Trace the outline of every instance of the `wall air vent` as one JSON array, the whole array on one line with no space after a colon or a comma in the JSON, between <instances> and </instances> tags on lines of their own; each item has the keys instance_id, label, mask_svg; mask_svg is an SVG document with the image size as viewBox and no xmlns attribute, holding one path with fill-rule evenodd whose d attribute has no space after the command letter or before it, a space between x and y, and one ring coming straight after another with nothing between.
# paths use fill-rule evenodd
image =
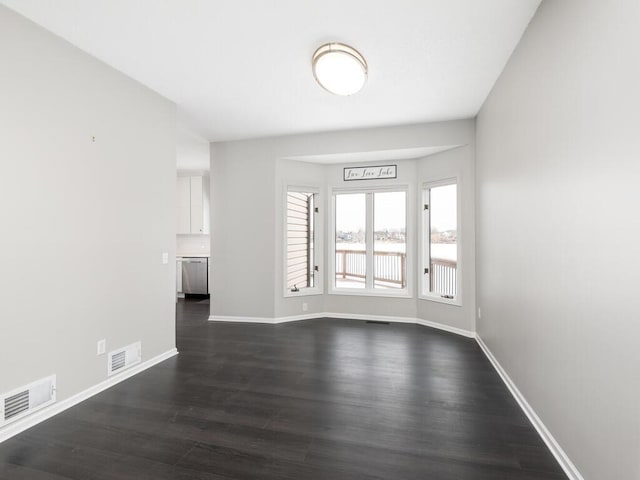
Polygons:
<instances>
[{"instance_id":1,"label":"wall air vent","mask_svg":"<svg viewBox=\"0 0 640 480\"><path fill-rule=\"evenodd\" d=\"M142 357L141 354L141 342L137 342L135 343L120 349L110 352L107 357L108 359L108 375L110 376L126 369L127 368L140 362Z\"/></svg>"},{"instance_id":2,"label":"wall air vent","mask_svg":"<svg viewBox=\"0 0 640 480\"><path fill-rule=\"evenodd\" d=\"M2 415L0 418L0 428L8 423L19 419L51 404L56 401L56 375L42 379L4 394L0 395L0 405L2 409Z\"/></svg>"}]
</instances>

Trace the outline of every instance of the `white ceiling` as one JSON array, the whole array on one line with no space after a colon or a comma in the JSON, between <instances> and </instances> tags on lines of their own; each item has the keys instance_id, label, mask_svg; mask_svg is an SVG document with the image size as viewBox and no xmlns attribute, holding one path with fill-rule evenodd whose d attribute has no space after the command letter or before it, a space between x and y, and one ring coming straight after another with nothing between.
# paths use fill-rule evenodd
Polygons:
<instances>
[{"instance_id":1,"label":"white ceiling","mask_svg":"<svg viewBox=\"0 0 640 480\"><path fill-rule=\"evenodd\" d=\"M537 8L540 0L233 0L0 0L4 4L177 103L183 121L211 141L467 118L475 116ZM336 40L354 46L368 59L369 79L363 91L351 97L333 96L315 84L310 66L311 55L320 44Z\"/></svg>"}]
</instances>

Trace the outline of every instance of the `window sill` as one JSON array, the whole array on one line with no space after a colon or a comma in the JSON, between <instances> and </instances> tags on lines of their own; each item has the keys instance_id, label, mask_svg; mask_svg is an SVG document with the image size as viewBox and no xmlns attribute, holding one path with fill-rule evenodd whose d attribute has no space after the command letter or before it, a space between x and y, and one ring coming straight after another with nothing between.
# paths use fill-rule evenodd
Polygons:
<instances>
[{"instance_id":1,"label":"window sill","mask_svg":"<svg viewBox=\"0 0 640 480\"><path fill-rule=\"evenodd\" d=\"M289 290L285 290L283 297L286 298L300 297L307 296L322 295L323 291L321 289L317 289L313 288L315 289L301 289L301 290L297 292L293 292Z\"/></svg>"},{"instance_id":2,"label":"window sill","mask_svg":"<svg viewBox=\"0 0 640 480\"><path fill-rule=\"evenodd\" d=\"M432 302L441 303L453 306L461 307L462 303L459 298L453 299L447 299L440 296L432 295L420 295L417 297L421 300L432 301Z\"/></svg>"},{"instance_id":3,"label":"window sill","mask_svg":"<svg viewBox=\"0 0 640 480\"><path fill-rule=\"evenodd\" d=\"M329 292L330 295L362 296L377 297L395 298L408 299L415 298L406 290L399 291L396 293L385 291L379 291L360 289L331 289Z\"/></svg>"}]
</instances>

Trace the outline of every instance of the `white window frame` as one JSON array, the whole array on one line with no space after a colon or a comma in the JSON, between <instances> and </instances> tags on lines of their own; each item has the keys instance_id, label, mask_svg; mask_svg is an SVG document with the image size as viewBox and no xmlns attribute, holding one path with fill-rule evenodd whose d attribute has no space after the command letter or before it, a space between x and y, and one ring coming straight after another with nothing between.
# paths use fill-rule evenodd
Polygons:
<instances>
[{"instance_id":1,"label":"white window frame","mask_svg":"<svg viewBox=\"0 0 640 480\"><path fill-rule=\"evenodd\" d=\"M284 298L317 295L324 294L323 257L323 232L322 199L319 186L311 186L285 185L283 192L283 206L282 210L283 220L283 259L282 263L283 267L283 294ZM318 269L314 274L314 287L302 287L296 292L290 290L287 285L287 254L288 246L287 242L288 224L287 218L288 192L313 193L316 198L315 204L318 209L314 222L314 255L315 259L314 264Z\"/></svg>"},{"instance_id":2,"label":"white window frame","mask_svg":"<svg viewBox=\"0 0 640 480\"><path fill-rule=\"evenodd\" d=\"M353 187L336 187L332 189L329 198L329 220L328 225L329 233L327 270L329 277L329 287L328 294L336 295L366 296L400 298L413 298L413 281L414 275L413 264L413 210L414 200L411 186L407 184L395 184L387 186ZM394 192L405 191L406 209L406 231L405 235L406 241L406 279L407 283L405 289L377 288L373 287L374 262L373 257L374 239L373 224L374 217L373 204L374 193ZM337 194L358 194L360 193L371 194L366 196L366 237L367 273L371 272L367 279L365 288L344 288L336 287L335 249L336 245L335 237L336 205L335 198Z\"/></svg>"},{"instance_id":3,"label":"white window frame","mask_svg":"<svg viewBox=\"0 0 640 480\"><path fill-rule=\"evenodd\" d=\"M447 304L455 306L462 306L462 300L463 296L462 287L463 270L462 253L462 242L463 242L461 225L462 217L462 191L459 176L454 176L435 181L426 182L422 184L421 193L421 202L420 207L421 211L420 232L420 270L418 273L420 277L418 298L424 300ZM457 254L456 277L456 297L452 299L445 298L438 294L429 291L429 274L424 272L424 268L430 268L430 250L431 246L430 237L430 209L425 209L423 205L430 205L430 190L433 188L456 184L457 239L456 237Z\"/></svg>"}]
</instances>

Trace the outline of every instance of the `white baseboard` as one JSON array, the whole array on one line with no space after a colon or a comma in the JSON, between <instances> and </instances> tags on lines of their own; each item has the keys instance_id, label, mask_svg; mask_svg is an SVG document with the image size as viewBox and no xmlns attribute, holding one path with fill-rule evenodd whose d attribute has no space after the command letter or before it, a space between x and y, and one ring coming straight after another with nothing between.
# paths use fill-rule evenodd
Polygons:
<instances>
[{"instance_id":1,"label":"white baseboard","mask_svg":"<svg viewBox=\"0 0 640 480\"><path fill-rule=\"evenodd\" d=\"M62 412L87 399L131 377L165 360L178 354L177 349L174 348L126 370L112 377L70 397L55 403L50 406L25 417L8 425L0 430L0 443Z\"/></svg>"},{"instance_id":2,"label":"white baseboard","mask_svg":"<svg viewBox=\"0 0 640 480\"><path fill-rule=\"evenodd\" d=\"M227 322L252 323L276 324L294 321L327 318L363 320L381 321L393 323L402 323L417 324L441 330L471 338L475 338L475 332L454 327L439 323L412 317L403 317L361 314L326 312L316 313L282 317L255 317L233 316L211 315L208 320L212 322L218 321Z\"/></svg>"},{"instance_id":3,"label":"white baseboard","mask_svg":"<svg viewBox=\"0 0 640 480\"><path fill-rule=\"evenodd\" d=\"M378 315L350 314L340 313L323 313L322 316L331 318L350 319L363 320L380 321L394 323L404 323L421 325L441 330L471 338L475 338L475 332L466 330L436 322L413 317L402 317Z\"/></svg>"},{"instance_id":4,"label":"white baseboard","mask_svg":"<svg viewBox=\"0 0 640 480\"><path fill-rule=\"evenodd\" d=\"M393 323L402 323L417 324L467 337L475 338L484 353L538 433L570 479L575 480L584 480L584 478L511 379L478 334L474 332L426 320L410 317L400 317L388 316L324 312L274 318L266 317L254 317L211 315L209 321L248 323L278 324L287 322L320 318L329 318L383 321ZM117 375L72 396L0 429L0 443L62 412L87 399L161 362L178 354L177 349L174 348L137 365Z\"/></svg>"},{"instance_id":5,"label":"white baseboard","mask_svg":"<svg viewBox=\"0 0 640 480\"><path fill-rule=\"evenodd\" d=\"M313 313L309 314L281 317L259 317L237 316L212 315L208 318L209 322L226 322L249 323L274 324L321 318L327 314L322 313Z\"/></svg>"},{"instance_id":6,"label":"white baseboard","mask_svg":"<svg viewBox=\"0 0 640 480\"><path fill-rule=\"evenodd\" d=\"M225 322L248 323L254 323L273 324L277 323L275 318L267 317L260 317L238 316L215 315L211 315L208 320L211 322Z\"/></svg>"},{"instance_id":7,"label":"white baseboard","mask_svg":"<svg viewBox=\"0 0 640 480\"><path fill-rule=\"evenodd\" d=\"M327 315L324 313L319 314L315 313L305 314L290 316L282 317L278 317L274 319L274 323L283 323L295 321L308 320L320 318L324 317Z\"/></svg>"},{"instance_id":8,"label":"white baseboard","mask_svg":"<svg viewBox=\"0 0 640 480\"><path fill-rule=\"evenodd\" d=\"M475 338L477 342L509 390L536 430L556 459L570 480L585 480L576 467L558 443L512 380L500 364L479 335L476 334Z\"/></svg>"},{"instance_id":9,"label":"white baseboard","mask_svg":"<svg viewBox=\"0 0 640 480\"><path fill-rule=\"evenodd\" d=\"M248 317L211 315L208 321L218 321L275 324L292 321L322 318L329 318L363 320L384 321L384 322L417 324L471 338L475 338L477 342L525 414L567 475L572 480L585 480L576 467L546 427L511 379L476 332L466 330L427 320L411 317L402 317L328 312L284 317Z\"/></svg>"},{"instance_id":10,"label":"white baseboard","mask_svg":"<svg viewBox=\"0 0 640 480\"><path fill-rule=\"evenodd\" d=\"M475 338L476 334L474 331L462 329L460 328L447 325L440 323L427 320L423 319L417 319L417 323L421 325L433 328L438 329L452 333L470 338Z\"/></svg>"},{"instance_id":11,"label":"white baseboard","mask_svg":"<svg viewBox=\"0 0 640 480\"><path fill-rule=\"evenodd\" d=\"M414 324L418 323L418 319L413 317L407 317L389 316L346 313L330 312L319 314L323 317L339 319L348 319L370 321L375 321L395 323L405 323Z\"/></svg>"}]
</instances>

